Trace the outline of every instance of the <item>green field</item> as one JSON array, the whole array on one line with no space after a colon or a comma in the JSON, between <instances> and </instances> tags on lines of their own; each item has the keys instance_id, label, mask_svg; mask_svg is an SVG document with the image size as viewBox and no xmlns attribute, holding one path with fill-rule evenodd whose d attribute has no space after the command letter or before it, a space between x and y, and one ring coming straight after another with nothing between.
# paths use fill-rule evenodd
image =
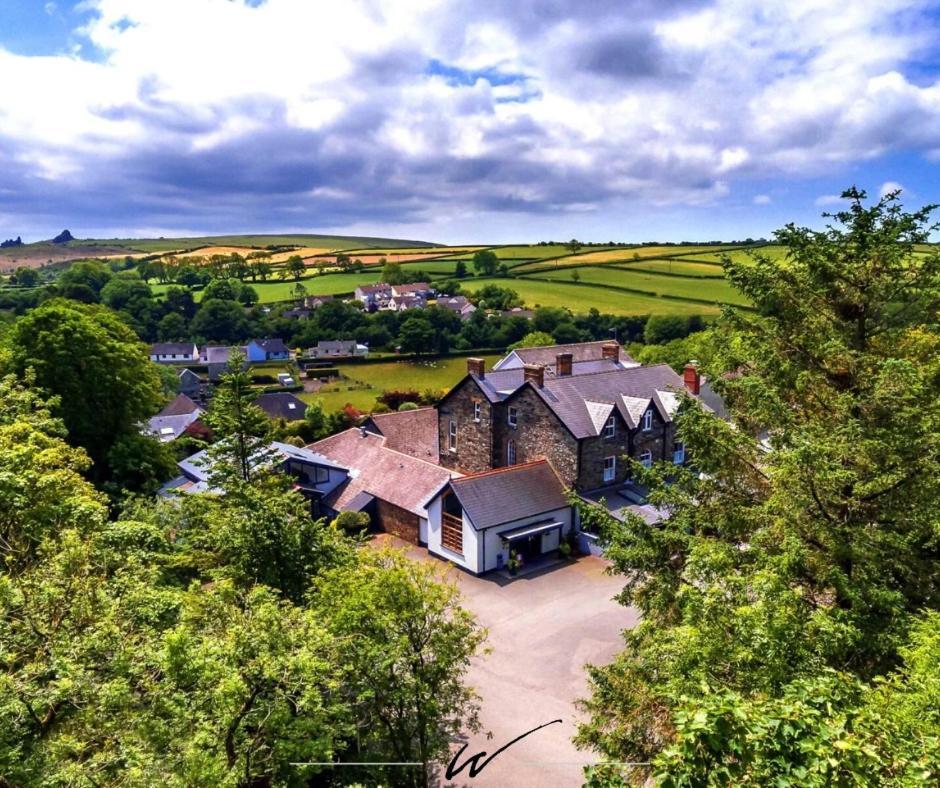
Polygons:
<instances>
[{"instance_id":1,"label":"green field","mask_svg":"<svg viewBox=\"0 0 940 788\"><path fill-rule=\"evenodd\" d=\"M380 272L375 270L357 273L339 274L339 273L308 276L301 279L308 295L334 295L353 292L358 285L377 282ZM258 292L260 304L271 303L293 299L293 290L297 283L292 280L284 281L252 282L246 279L246 283ZM159 285L152 285L153 292L157 295L163 294L170 285ZM194 291L194 299L198 302L202 297L202 291Z\"/></svg>"},{"instance_id":2,"label":"green field","mask_svg":"<svg viewBox=\"0 0 940 788\"><path fill-rule=\"evenodd\" d=\"M468 280L463 284L463 290L472 292L487 284L493 284L516 291L529 308L540 306L567 308L576 313L586 313L593 307L604 313L620 315L669 314L687 315L696 314L705 315L716 314L720 311L717 306L666 299L585 284L573 284L570 279L554 282L531 278L488 278Z\"/></svg>"},{"instance_id":3,"label":"green field","mask_svg":"<svg viewBox=\"0 0 940 788\"><path fill-rule=\"evenodd\" d=\"M383 391L413 389L422 392L429 389L440 391L448 389L460 380L466 372L466 357L446 357L417 361L392 361L376 363L337 364L342 377L337 381L324 385L318 392L299 394L307 402L319 401L326 412L339 410L348 403L362 411L369 411L374 407L376 399ZM502 356L484 356L488 367Z\"/></svg>"},{"instance_id":4,"label":"green field","mask_svg":"<svg viewBox=\"0 0 940 788\"><path fill-rule=\"evenodd\" d=\"M243 246L263 248L270 245L279 246L321 246L339 249L394 248L426 248L434 245L418 241L363 237L308 234L250 234L248 235L229 235L193 237L147 239L77 239L68 243L69 246L118 246L141 252L155 252L194 249L203 246Z\"/></svg>"},{"instance_id":5,"label":"green field","mask_svg":"<svg viewBox=\"0 0 940 788\"><path fill-rule=\"evenodd\" d=\"M736 262L748 262L752 260L755 253L765 256L773 260L783 260L787 254L787 248L781 245L766 245L747 248L736 248L725 251L713 251L684 255L674 259L684 259L690 262L719 263L726 256Z\"/></svg>"},{"instance_id":6,"label":"green field","mask_svg":"<svg viewBox=\"0 0 940 788\"><path fill-rule=\"evenodd\" d=\"M577 272L582 283L644 291L659 296L665 295L686 299L695 299L721 303L744 304L748 302L729 283L721 279L696 279L678 276L670 276L643 271L637 271L622 267L597 266L599 267L587 267L535 274L527 278L564 283L570 283L572 274Z\"/></svg>"},{"instance_id":7,"label":"green field","mask_svg":"<svg viewBox=\"0 0 940 788\"><path fill-rule=\"evenodd\" d=\"M628 262L608 264L605 268L621 269L631 271L645 271L683 276L694 278L723 278L724 274L720 264L716 263L688 262L681 259L663 259L642 260L637 262ZM568 269L569 276L572 269Z\"/></svg>"}]
</instances>

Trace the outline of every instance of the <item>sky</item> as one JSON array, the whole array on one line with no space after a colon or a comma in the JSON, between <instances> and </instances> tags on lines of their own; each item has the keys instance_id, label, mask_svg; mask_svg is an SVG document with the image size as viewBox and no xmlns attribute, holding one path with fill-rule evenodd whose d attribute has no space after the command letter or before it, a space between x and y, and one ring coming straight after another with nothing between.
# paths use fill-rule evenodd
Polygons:
<instances>
[{"instance_id":1,"label":"sky","mask_svg":"<svg viewBox=\"0 0 940 788\"><path fill-rule=\"evenodd\" d=\"M329 0L1 0L0 22L0 236L39 240L68 227L76 237L162 236L246 232L313 232L398 237L450 243L503 243L575 238L583 241L730 240L766 236L789 221L819 227L823 211L839 210L841 191L856 184L874 197L900 187L906 207L940 200L940 0L689 0Z\"/></svg>"}]
</instances>

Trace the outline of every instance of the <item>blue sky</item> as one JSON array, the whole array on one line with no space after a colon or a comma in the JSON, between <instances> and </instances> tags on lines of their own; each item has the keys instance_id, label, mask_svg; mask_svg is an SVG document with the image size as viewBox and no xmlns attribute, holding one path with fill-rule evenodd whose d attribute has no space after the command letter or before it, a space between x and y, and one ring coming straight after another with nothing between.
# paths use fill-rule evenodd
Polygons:
<instances>
[{"instance_id":1,"label":"blue sky","mask_svg":"<svg viewBox=\"0 0 940 788\"><path fill-rule=\"evenodd\" d=\"M0 173L0 237L48 238L66 226L78 236L297 231L400 236L448 242L503 242L566 238L601 241L724 239L765 236L789 221L819 225L821 211L837 209L840 190L855 183L874 195L898 187L909 206L940 201L940 16L937 3L917 0L798 0L534 0L458 2L454 0L345 0L341 3L283 0L88 0L78 3L7 0L0 7Z\"/></svg>"}]
</instances>

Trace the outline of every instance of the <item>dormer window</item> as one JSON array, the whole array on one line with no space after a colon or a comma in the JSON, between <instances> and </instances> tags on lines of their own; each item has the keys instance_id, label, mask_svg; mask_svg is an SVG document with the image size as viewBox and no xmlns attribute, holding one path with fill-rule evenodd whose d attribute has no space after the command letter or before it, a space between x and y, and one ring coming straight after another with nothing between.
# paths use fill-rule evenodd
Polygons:
<instances>
[{"instance_id":1,"label":"dormer window","mask_svg":"<svg viewBox=\"0 0 940 788\"><path fill-rule=\"evenodd\" d=\"M616 422L615 418L612 414L607 420L604 429L604 437L608 439L614 438L616 433Z\"/></svg>"},{"instance_id":2,"label":"dormer window","mask_svg":"<svg viewBox=\"0 0 940 788\"><path fill-rule=\"evenodd\" d=\"M653 416L652 409L648 409L644 414L643 418L642 427L643 431L650 431L652 428Z\"/></svg>"}]
</instances>

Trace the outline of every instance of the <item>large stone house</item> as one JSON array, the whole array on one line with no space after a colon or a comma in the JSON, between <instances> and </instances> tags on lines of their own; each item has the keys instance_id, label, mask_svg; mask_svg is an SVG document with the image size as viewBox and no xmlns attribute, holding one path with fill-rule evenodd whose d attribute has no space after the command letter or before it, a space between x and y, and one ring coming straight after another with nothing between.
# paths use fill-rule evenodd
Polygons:
<instances>
[{"instance_id":1,"label":"large stone house","mask_svg":"<svg viewBox=\"0 0 940 788\"><path fill-rule=\"evenodd\" d=\"M646 465L662 460L682 465L687 460L684 446L676 440L674 418L682 392L691 389L668 365L640 366L623 360L617 343L584 343L597 346L577 355L569 345L538 349L541 364L524 363L520 366L497 364L502 368L486 371L482 359L468 359L467 375L438 404L440 465L465 474L548 459L564 483L580 492L624 484L632 473L626 455Z\"/></svg>"}]
</instances>

